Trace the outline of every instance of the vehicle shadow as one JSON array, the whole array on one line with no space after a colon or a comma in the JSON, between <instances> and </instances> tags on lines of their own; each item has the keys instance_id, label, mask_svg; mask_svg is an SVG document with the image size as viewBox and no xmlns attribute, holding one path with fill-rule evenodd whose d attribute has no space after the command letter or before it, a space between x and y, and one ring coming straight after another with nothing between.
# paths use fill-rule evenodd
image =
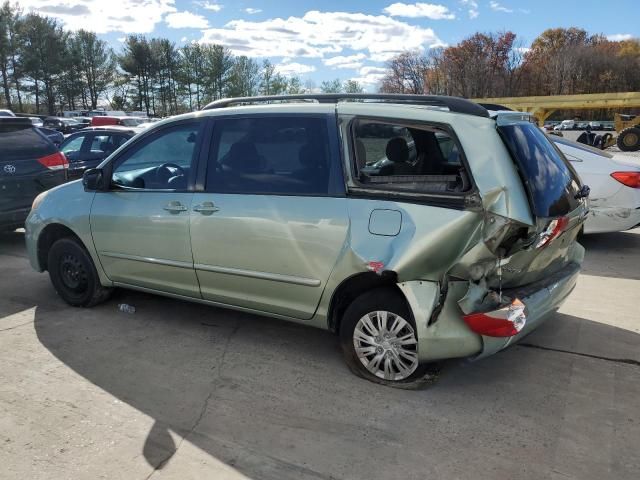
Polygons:
<instances>
[{"instance_id":1,"label":"vehicle shadow","mask_svg":"<svg viewBox=\"0 0 640 480\"><path fill-rule=\"evenodd\" d=\"M449 366L433 388L417 391L405 391L381 386L354 377L342 362L337 339L327 332L271 319L123 290L114 299L91 310L66 308L62 313L38 306L35 316L35 330L40 343L62 362L87 380L156 420L140 450L153 468L164 467L181 443L173 440L170 431L251 478L271 479L388 478L472 478L475 466L491 451L502 452L494 479L521 474L521 448L526 444L528 457L539 457L540 462L530 468L531 479L549 475L556 454L554 435L560 435L574 363L583 357L562 351L589 346L573 340L578 329L581 338L625 338L625 346L640 351L640 335L566 315L558 315L526 339L526 343L547 346L557 351L517 346L480 362ZM136 305L135 315L117 312L119 301ZM461 464L441 454L454 448L466 460ZM603 367L588 369L584 375L598 375L612 364L606 361ZM615 357L610 347L598 353ZM589 408L614 408L611 404ZM622 430L638 427L621 425Z\"/></svg>"},{"instance_id":2,"label":"vehicle shadow","mask_svg":"<svg viewBox=\"0 0 640 480\"><path fill-rule=\"evenodd\" d=\"M587 275L602 276L637 280L640 279L640 270L638 266L640 262L640 228L625 232L617 232L602 234L592 234L583 236L579 241L586 248L585 260L581 273Z\"/></svg>"}]
</instances>

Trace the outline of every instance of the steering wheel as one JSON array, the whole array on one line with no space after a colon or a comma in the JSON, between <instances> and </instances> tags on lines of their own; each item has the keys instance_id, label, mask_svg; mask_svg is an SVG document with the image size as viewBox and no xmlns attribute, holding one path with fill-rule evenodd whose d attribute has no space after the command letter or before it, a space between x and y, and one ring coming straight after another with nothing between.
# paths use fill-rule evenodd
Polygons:
<instances>
[{"instance_id":1,"label":"steering wheel","mask_svg":"<svg viewBox=\"0 0 640 480\"><path fill-rule=\"evenodd\" d=\"M158 181L164 183L168 183L171 178L176 177L185 176L185 172L182 167L174 163L164 163L156 168L155 176Z\"/></svg>"}]
</instances>

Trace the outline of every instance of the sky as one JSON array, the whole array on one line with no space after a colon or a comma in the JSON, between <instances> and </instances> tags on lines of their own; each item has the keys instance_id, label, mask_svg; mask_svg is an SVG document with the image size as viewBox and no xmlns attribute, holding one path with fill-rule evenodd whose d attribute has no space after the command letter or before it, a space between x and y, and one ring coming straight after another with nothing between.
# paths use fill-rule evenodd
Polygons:
<instances>
[{"instance_id":1,"label":"sky","mask_svg":"<svg viewBox=\"0 0 640 480\"><path fill-rule=\"evenodd\" d=\"M82 28L95 31L117 51L121 50L123 38L128 34L142 34L169 38L179 46L192 42L210 42L226 45L234 54L269 59L283 75L298 75L304 81L311 79L316 83L336 78L357 80L369 90L380 81L386 61L404 49L426 51L433 47L451 45L478 31L491 32L510 30L516 33L525 49L546 28L577 26L616 40L640 36L640 6L637 0L610 0L606 2L586 0L445 0L430 2L398 2L391 0L327 0L323 1L283 0L17 0L22 9L58 18L65 28L71 30Z\"/></svg>"}]
</instances>

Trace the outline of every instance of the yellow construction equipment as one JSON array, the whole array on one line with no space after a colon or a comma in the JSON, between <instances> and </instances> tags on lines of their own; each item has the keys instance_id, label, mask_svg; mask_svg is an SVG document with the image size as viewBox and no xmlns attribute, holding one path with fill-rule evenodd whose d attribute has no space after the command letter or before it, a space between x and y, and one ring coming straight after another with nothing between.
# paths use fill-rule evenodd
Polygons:
<instances>
[{"instance_id":1,"label":"yellow construction equipment","mask_svg":"<svg viewBox=\"0 0 640 480\"><path fill-rule=\"evenodd\" d=\"M514 97L473 99L476 103L481 103L502 105L513 110L528 112L534 115L541 126L554 111L560 110L599 109L630 108L640 108L640 92L620 92L614 93L544 96ZM640 116L634 116L615 114L615 129L619 136L615 139L610 141L609 145L616 143L621 150L628 151L640 150Z\"/></svg>"},{"instance_id":2,"label":"yellow construction equipment","mask_svg":"<svg viewBox=\"0 0 640 480\"><path fill-rule=\"evenodd\" d=\"M640 150L640 116L616 114L614 122L616 132L619 134L616 141L618 148L623 151L635 151Z\"/></svg>"}]
</instances>

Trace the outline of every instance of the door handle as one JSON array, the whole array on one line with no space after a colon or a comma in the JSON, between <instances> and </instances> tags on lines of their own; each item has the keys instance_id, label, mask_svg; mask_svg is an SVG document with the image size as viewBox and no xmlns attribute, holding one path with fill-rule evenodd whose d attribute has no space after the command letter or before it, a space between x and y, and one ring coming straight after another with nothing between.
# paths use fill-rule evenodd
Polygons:
<instances>
[{"instance_id":1,"label":"door handle","mask_svg":"<svg viewBox=\"0 0 640 480\"><path fill-rule=\"evenodd\" d=\"M169 212L173 213L177 213L189 210L187 209L188 208L178 201L172 201L163 207L163 209Z\"/></svg>"},{"instance_id":2,"label":"door handle","mask_svg":"<svg viewBox=\"0 0 640 480\"><path fill-rule=\"evenodd\" d=\"M214 205L213 202L210 202L206 201L208 202L203 202L202 204L194 206L193 209L196 212L198 212L204 215L208 215L216 212L220 209Z\"/></svg>"}]
</instances>

